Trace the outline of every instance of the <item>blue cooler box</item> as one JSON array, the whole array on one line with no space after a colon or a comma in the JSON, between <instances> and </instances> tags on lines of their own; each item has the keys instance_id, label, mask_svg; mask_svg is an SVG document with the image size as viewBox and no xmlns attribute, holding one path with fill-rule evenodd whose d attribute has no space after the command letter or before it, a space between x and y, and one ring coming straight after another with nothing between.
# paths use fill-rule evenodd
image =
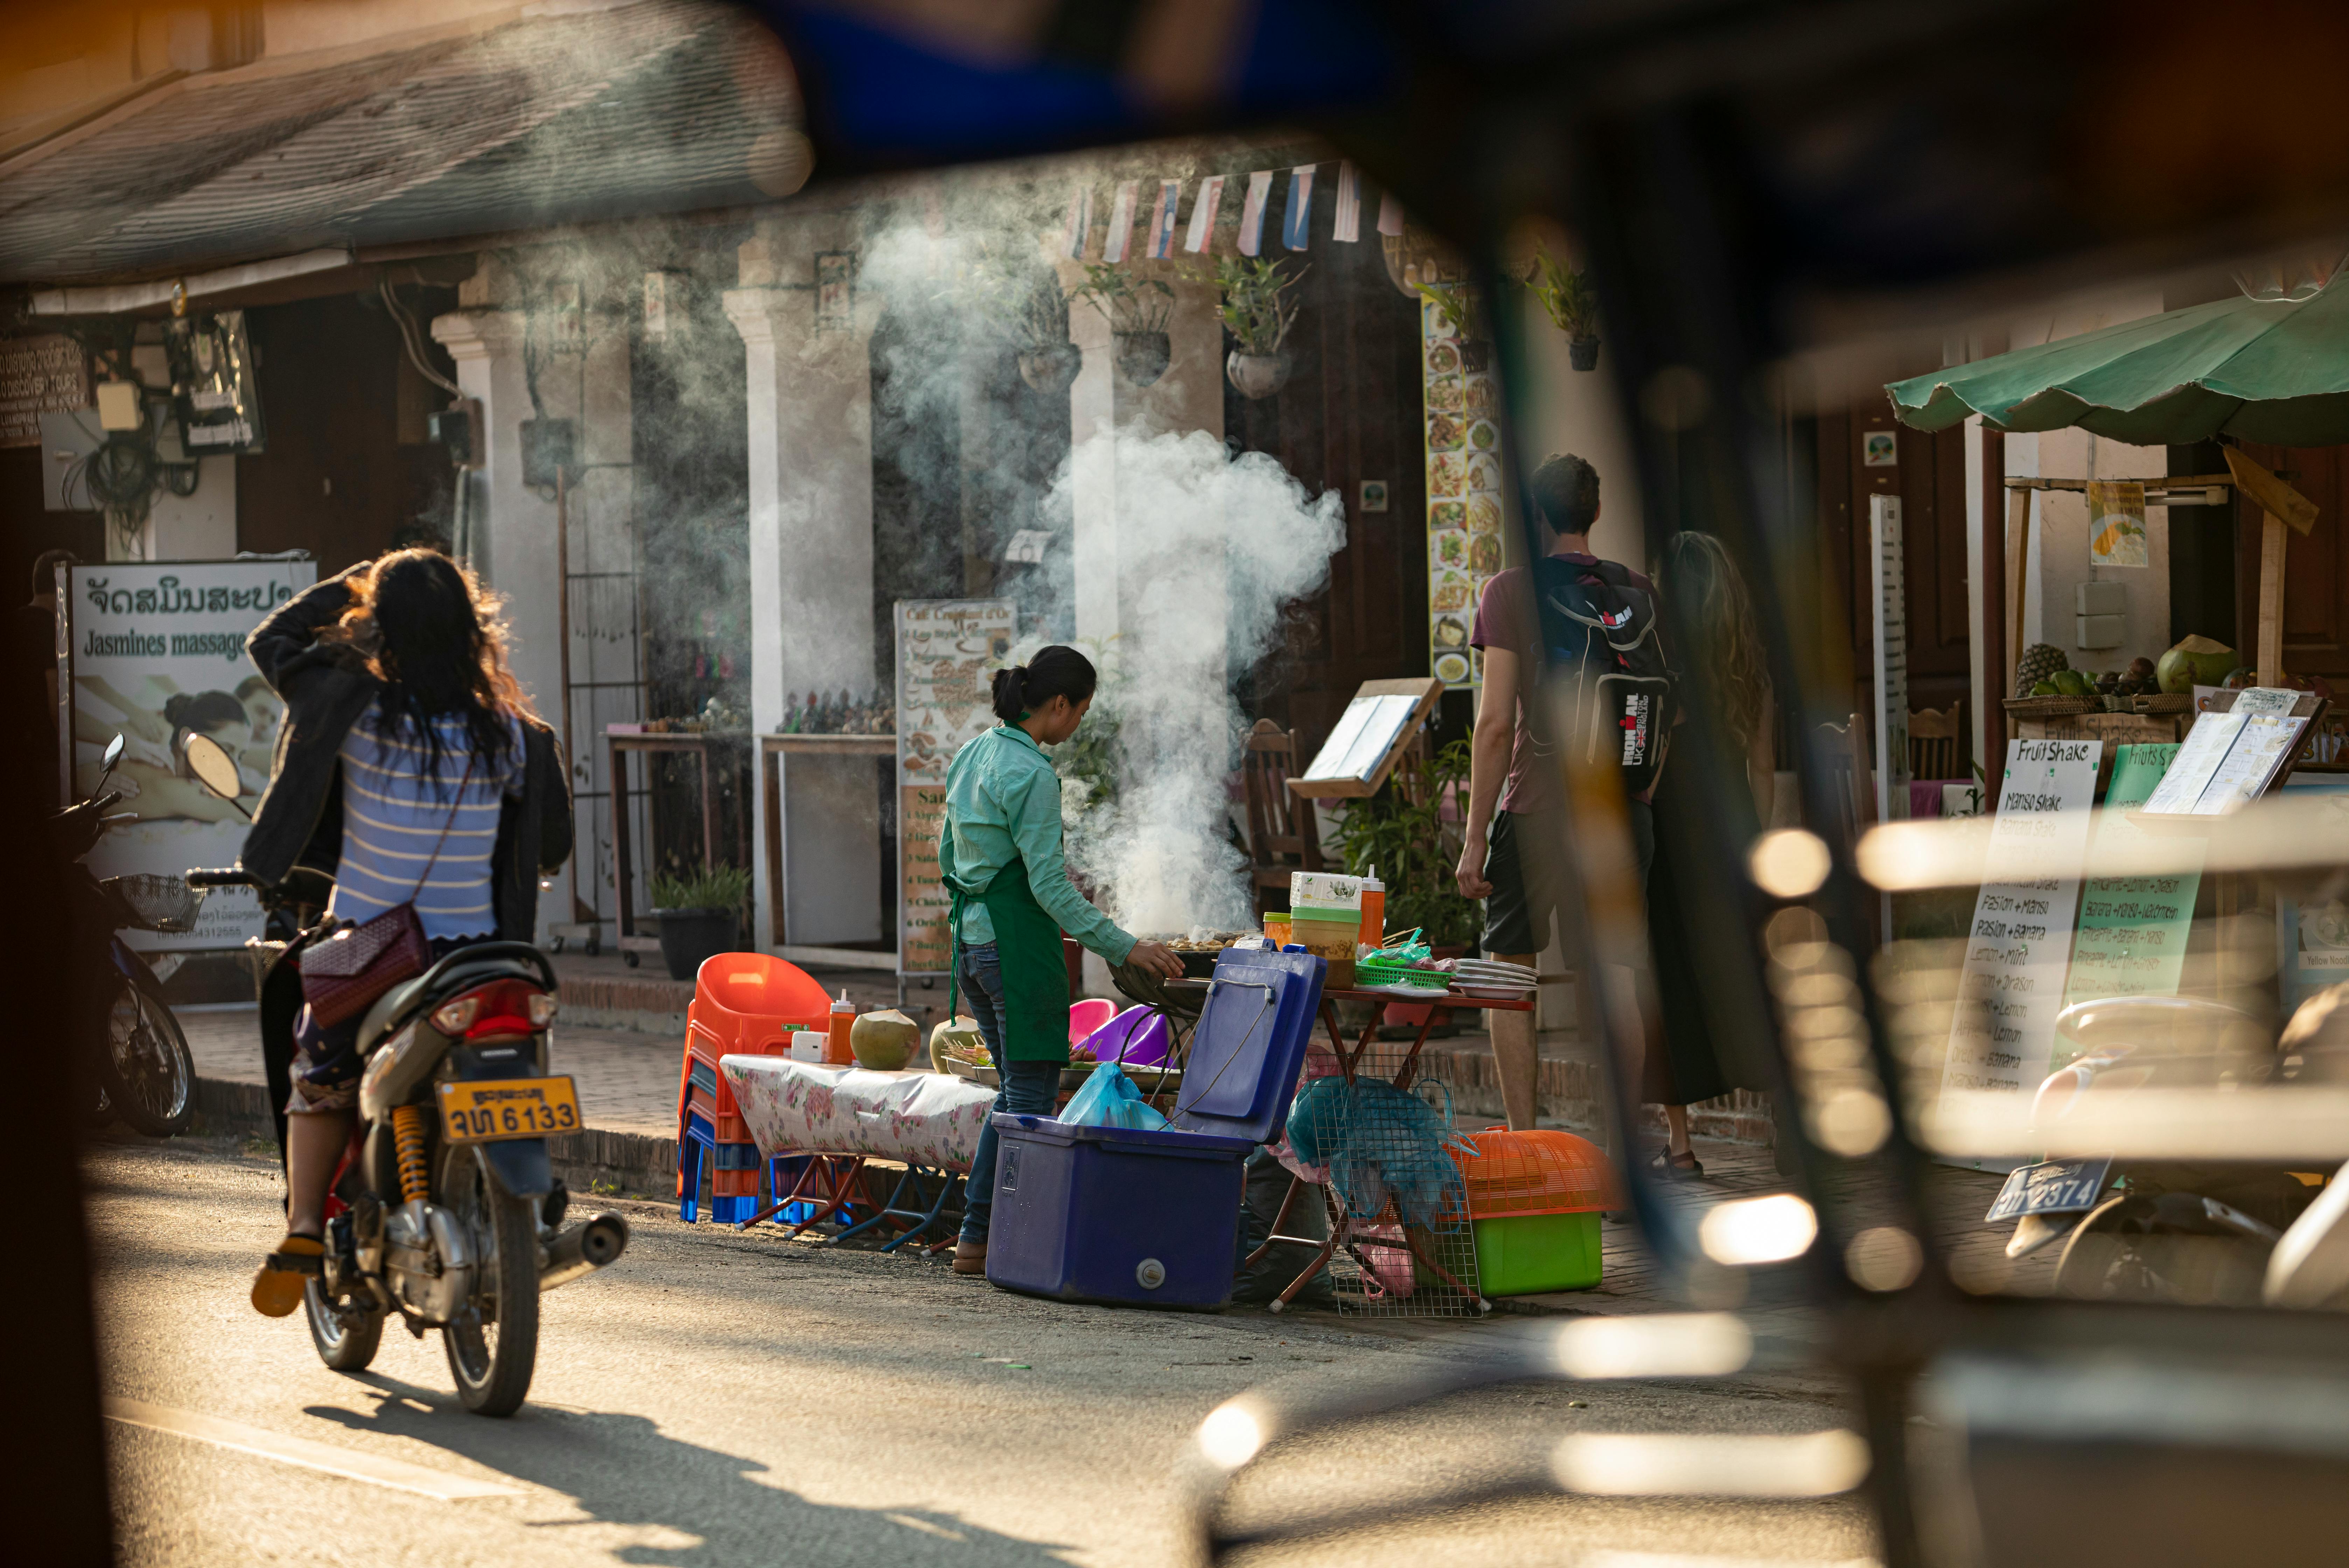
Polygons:
<instances>
[{"instance_id":1,"label":"blue cooler box","mask_svg":"<svg viewBox=\"0 0 2349 1568\"><path fill-rule=\"evenodd\" d=\"M1326 964L1303 951L1228 950L1219 958L1188 1056L1171 1130L1151 1131L1067 1125L1052 1119L1007 1113L993 1115L1000 1146L987 1264L989 1281L1006 1288L1060 1299L1207 1309L1227 1305L1233 1287L1245 1160L1284 1124L1318 1014Z\"/></svg>"}]
</instances>

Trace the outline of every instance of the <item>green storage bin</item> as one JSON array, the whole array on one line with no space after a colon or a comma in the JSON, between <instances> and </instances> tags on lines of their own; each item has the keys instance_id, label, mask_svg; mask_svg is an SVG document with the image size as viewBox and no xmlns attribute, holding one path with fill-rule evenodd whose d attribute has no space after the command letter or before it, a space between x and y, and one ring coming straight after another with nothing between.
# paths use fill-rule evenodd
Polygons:
<instances>
[{"instance_id":1,"label":"green storage bin","mask_svg":"<svg viewBox=\"0 0 2349 1568\"><path fill-rule=\"evenodd\" d=\"M1508 1216L1472 1221L1481 1293L1489 1297L1593 1288L1601 1279L1601 1214L1594 1212Z\"/></svg>"}]
</instances>

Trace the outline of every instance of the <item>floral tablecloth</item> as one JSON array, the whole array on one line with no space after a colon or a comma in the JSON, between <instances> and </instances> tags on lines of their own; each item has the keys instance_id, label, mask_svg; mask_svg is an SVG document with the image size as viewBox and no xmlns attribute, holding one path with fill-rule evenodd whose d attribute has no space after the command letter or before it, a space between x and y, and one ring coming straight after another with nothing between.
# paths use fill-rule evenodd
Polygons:
<instances>
[{"instance_id":1,"label":"floral tablecloth","mask_svg":"<svg viewBox=\"0 0 2349 1568\"><path fill-rule=\"evenodd\" d=\"M747 1128L764 1157L792 1153L859 1154L968 1172L996 1091L949 1075L916 1072L879 1072L854 1067L826 1066L771 1056L730 1055L720 1062Z\"/></svg>"}]
</instances>

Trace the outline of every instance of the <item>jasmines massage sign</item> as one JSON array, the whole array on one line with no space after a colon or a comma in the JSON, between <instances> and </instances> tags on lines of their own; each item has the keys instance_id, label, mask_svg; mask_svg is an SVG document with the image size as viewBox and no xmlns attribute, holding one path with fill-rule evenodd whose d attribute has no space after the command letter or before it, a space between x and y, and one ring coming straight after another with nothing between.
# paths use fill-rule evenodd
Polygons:
<instances>
[{"instance_id":1,"label":"jasmines massage sign","mask_svg":"<svg viewBox=\"0 0 2349 1568\"><path fill-rule=\"evenodd\" d=\"M264 617L316 581L316 564L303 560L160 563L113 562L72 568L60 648L60 693L70 694L70 732L60 760L74 799L95 785L104 748L119 733L127 740L126 755L109 785L125 795L117 810L136 813L137 820L112 828L88 859L99 876L145 872L178 874L191 867L233 864L252 810L266 783L283 707L244 655L244 641ZM207 898L197 931L187 934L127 934L141 947L193 950L236 948L262 932L257 903L248 891L219 889ZM242 798L233 804L206 793L187 772L182 746L189 734L204 734L227 748L239 763Z\"/></svg>"}]
</instances>

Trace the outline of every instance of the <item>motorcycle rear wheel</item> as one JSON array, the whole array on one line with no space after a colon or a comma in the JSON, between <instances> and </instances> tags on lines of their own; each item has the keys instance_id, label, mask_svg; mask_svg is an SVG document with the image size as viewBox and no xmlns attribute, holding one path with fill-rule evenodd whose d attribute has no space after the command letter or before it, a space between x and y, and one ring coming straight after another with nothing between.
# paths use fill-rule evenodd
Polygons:
<instances>
[{"instance_id":1,"label":"motorcycle rear wheel","mask_svg":"<svg viewBox=\"0 0 2349 1568\"><path fill-rule=\"evenodd\" d=\"M191 1118L195 1071L190 1047L169 1007L137 986L123 985L109 1012L107 1038L98 1060L100 1083L111 1109L138 1132L150 1137L171 1137L185 1130Z\"/></svg>"},{"instance_id":2,"label":"motorcycle rear wheel","mask_svg":"<svg viewBox=\"0 0 2349 1568\"><path fill-rule=\"evenodd\" d=\"M368 1367L379 1346L385 1316L380 1308L350 1315L360 1319L356 1325L336 1313L319 1279L314 1276L305 1282L305 1317L314 1344L325 1366L338 1372L356 1373Z\"/></svg>"},{"instance_id":3,"label":"motorcycle rear wheel","mask_svg":"<svg viewBox=\"0 0 2349 1568\"><path fill-rule=\"evenodd\" d=\"M492 1179L474 1147L444 1144L438 1199L468 1228L480 1252L475 1295L457 1321L442 1329L444 1350L462 1405L474 1413L496 1417L511 1415L523 1404L534 1370L539 1319L537 1203L508 1193Z\"/></svg>"}]
</instances>

